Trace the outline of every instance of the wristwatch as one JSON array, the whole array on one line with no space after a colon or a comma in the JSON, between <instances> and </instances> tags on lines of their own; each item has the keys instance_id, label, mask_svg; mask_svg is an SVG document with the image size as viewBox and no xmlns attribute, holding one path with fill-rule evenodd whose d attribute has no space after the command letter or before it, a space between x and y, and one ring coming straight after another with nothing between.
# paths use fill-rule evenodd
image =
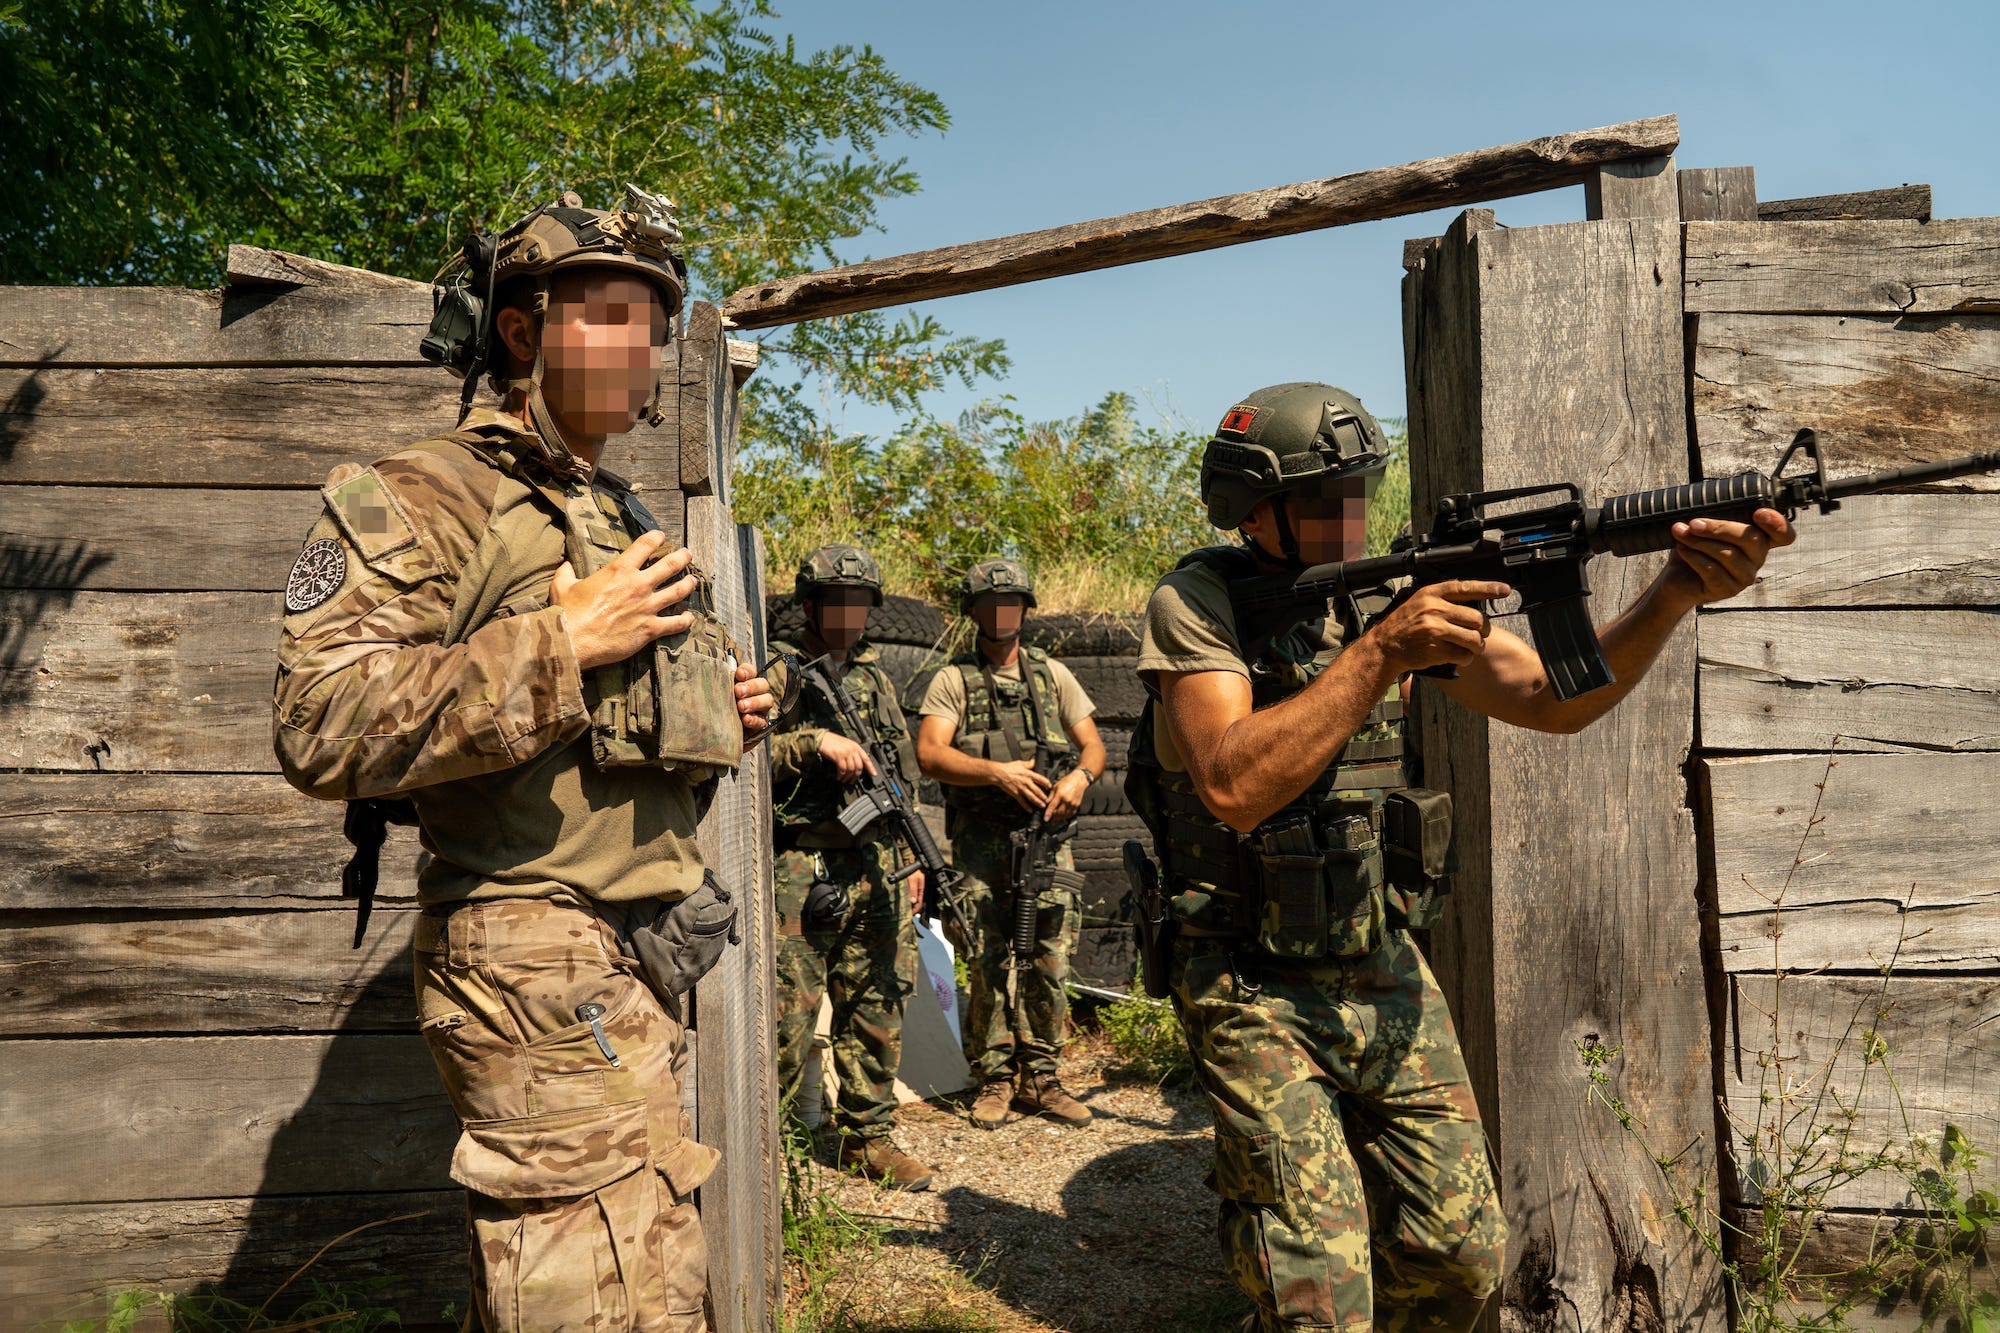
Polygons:
<instances>
[{"instance_id":1,"label":"wristwatch","mask_svg":"<svg viewBox=\"0 0 2000 1333\"><path fill-rule=\"evenodd\" d=\"M1086 765L1078 764L1075 771L1081 772L1086 777L1087 781L1086 785L1093 785L1100 775L1092 772Z\"/></svg>"}]
</instances>

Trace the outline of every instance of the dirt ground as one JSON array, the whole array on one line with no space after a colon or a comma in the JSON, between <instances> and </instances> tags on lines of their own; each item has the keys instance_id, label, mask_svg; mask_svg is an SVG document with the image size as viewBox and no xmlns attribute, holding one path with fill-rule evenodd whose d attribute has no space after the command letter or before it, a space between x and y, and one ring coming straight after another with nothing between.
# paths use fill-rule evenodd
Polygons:
<instances>
[{"instance_id":1,"label":"dirt ground","mask_svg":"<svg viewBox=\"0 0 2000 1333\"><path fill-rule=\"evenodd\" d=\"M817 1169L842 1207L888 1228L879 1245L848 1249L818 1285L821 1329L881 1333L943 1333L950 1330L1195 1333L1232 1327L1250 1308L1220 1268L1215 1238L1216 1198L1202 1183L1211 1161L1211 1119L1200 1094L1192 1088L1160 1089L1128 1077L1101 1038L1081 1033L1065 1053L1064 1085L1097 1114L1093 1126L1076 1130L1038 1119L1019 1119L991 1132L972 1127L962 1104L937 1101L904 1107L896 1142L937 1172L930 1189L916 1194L882 1190L821 1165ZM797 1272L788 1275L788 1309L799 1311L804 1295Z\"/></svg>"}]
</instances>

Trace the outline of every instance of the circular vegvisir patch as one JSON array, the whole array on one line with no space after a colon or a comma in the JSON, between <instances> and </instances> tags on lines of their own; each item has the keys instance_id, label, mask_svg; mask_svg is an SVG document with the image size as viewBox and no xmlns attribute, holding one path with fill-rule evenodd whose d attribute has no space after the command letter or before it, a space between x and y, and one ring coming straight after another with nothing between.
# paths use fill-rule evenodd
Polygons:
<instances>
[{"instance_id":1,"label":"circular vegvisir patch","mask_svg":"<svg viewBox=\"0 0 2000 1333\"><path fill-rule=\"evenodd\" d=\"M289 575L285 593L285 605L288 613L297 613L312 609L324 603L338 591L346 576L346 556L339 543L333 539L323 538L309 543L300 554Z\"/></svg>"}]
</instances>

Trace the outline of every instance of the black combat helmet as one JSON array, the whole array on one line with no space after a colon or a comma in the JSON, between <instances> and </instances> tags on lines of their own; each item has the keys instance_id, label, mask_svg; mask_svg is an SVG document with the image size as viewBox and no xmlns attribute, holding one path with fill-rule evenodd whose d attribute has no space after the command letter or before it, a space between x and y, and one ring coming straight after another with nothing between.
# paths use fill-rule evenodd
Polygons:
<instances>
[{"instance_id":1,"label":"black combat helmet","mask_svg":"<svg viewBox=\"0 0 2000 1333\"><path fill-rule=\"evenodd\" d=\"M987 593L1021 594L1030 608L1038 605L1031 576L1021 563L1008 558L997 558L980 562L967 571L960 583L960 612L969 612L973 599Z\"/></svg>"},{"instance_id":2,"label":"black combat helmet","mask_svg":"<svg viewBox=\"0 0 2000 1333\"><path fill-rule=\"evenodd\" d=\"M882 577L879 565L869 553L856 546L836 543L824 546L812 552L802 562L795 577L794 594L801 602L829 586L861 587L871 591L871 605L879 606L883 604Z\"/></svg>"},{"instance_id":3,"label":"black combat helmet","mask_svg":"<svg viewBox=\"0 0 2000 1333\"><path fill-rule=\"evenodd\" d=\"M1212 525L1228 531L1240 527L1260 501L1274 498L1282 549L1289 559L1297 560L1297 541L1283 499L1303 488L1314 488L1337 477L1360 476L1374 482L1387 465L1387 446L1381 427L1355 396L1337 387L1317 382L1292 382L1259 389L1228 410L1205 449L1200 476L1200 494Z\"/></svg>"}]
</instances>

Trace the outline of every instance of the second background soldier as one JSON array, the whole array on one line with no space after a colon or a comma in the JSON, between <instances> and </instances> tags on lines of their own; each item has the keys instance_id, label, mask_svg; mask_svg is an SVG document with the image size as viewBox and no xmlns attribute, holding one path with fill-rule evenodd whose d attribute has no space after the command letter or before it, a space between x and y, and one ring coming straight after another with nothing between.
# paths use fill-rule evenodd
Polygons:
<instances>
[{"instance_id":1,"label":"second background soldier","mask_svg":"<svg viewBox=\"0 0 2000 1333\"><path fill-rule=\"evenodd\" d=\"M1082 915L1076 893L1054 887L1039 897L1033 963L1011 978L1012 833L1039 819L1057 823L1076 815L1090 786L1105 769L1106 752L1093 719L1094 706L1066 666L1019 641L1027 612L1036 603L1031 578L1018 562L998 558L975 565L961 583L960 607L977 626L976 652L958 657L934 676L922 702L917 750L923 772L943 785L954 866L965 875L958 892L980 938L953 942L971 965L964 1053L982 1083L970 1116L979 1128L998 1128L1015 1112L1043 1115L1073 1127L1089 1123L1092 1113L1061 1088L1056 1063L1068 1031L1067 974ZM1066 845L1057 864L1074 868Z\"/></svg>"},{"instance_id":2,"label":"second background soldier","mask_svg":"<svg viewBox=\"0 0 2000 1333\"><path fill-rule=\"evenodd\" d=\"M896 1189L924 1189L933 1171L899 1150L890 1138L897 1101L895 1090L905 1003L914 986L917 960L911 900L921 903L922 872L893 883L895 844L884 822L851 836L835 817L849 799L846 786L874 770L861 738L848 735L831 701L809 685L771 742L775 805L775 881L781 939L778 963L778 1072L783 1096L792 1101L799 1091L823 994L832 997L832 1059L839 1078L839 1164ZM803 645L773 645L811 660L825 655L829 676L840 681L878 737L903 742L908 734L893 686L864 635L870 610L882 602L880 569L868 552L838 543L818 549L800 565L794 588L807 622Z\"/></svg>"}]
</instances>

